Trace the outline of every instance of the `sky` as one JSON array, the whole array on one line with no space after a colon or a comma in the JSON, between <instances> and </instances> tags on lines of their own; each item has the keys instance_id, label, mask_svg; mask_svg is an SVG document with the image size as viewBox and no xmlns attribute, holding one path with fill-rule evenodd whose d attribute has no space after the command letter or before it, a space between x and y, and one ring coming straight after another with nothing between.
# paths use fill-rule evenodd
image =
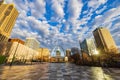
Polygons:
<instances>
[{"instance_id":1,"label":"sky","mask_svg":"<svg viewBox=\"0 0 120 80\"><path fill-rule=\"evenodd\" d=\"M96 29L98 27L104 27L108 28L112 35L115 41L117 46L120 46L120 22L120 1L118 0L5 0L6 3L13 3L16 5L15 6L19 12L19 15L17 19L14 27L12 31L11 37L14 38L19 38L25 40L27 36L28 37L33 37L40 41L40 47L44 47L51 48L55 47L55 45L59 45L63 47L65 49L73 47L79 47L79 40L82 41L86 38L93 38L93 36L92 31Z\"/></svg>"}]
</instances>

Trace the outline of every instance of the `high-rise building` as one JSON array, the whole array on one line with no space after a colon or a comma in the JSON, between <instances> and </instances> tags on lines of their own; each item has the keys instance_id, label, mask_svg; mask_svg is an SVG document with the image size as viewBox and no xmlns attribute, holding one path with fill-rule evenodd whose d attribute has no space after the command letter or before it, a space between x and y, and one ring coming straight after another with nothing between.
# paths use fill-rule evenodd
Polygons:
<instances>
[{"instance_id":1,"label":"high-rise building","mask_svg":"<svg viewBox=\"0 0 120 80\"><path fill-rule=\"evenodd\" d=\"M7 41L9 42L17 42L24 45L25 42L23 40L16 38L12 38Z\"/></svg>"},{"instance_id":2,"label":"high-rise building","mask_svg":"<svg viewBox=\"0 0 120 80\"><path fill-rule=\"evenodd\" d=\"M93 39L85 39L84 41L80 43L81 50L85 53L89 54L87 55L91 55L95 54L96 48L95 44Z\"/></svg>"},{"instance_id":3,"label":"high-rise building","mask_svg":"<svg viewBox=\"0 0 120 80\"><path fill-rule=\"evenodd\" d=\"M118 51L115 43L108 29L101 27L97 28L93 31L93 33L96 43L96 47L97 47L99 52L102 53L117 53L117 51Z\"/></svg>"},{"instance_id":4,"label":"high-rise building","mask_svg":"<svg viewBox=\"0 0 120 80\"><path fill-rule=\"evenodd\" d=\"M25 42L25 45L35 50L38 50L40 44L39 41L34 38L27 38Z\"/></svg>"},{"instance_id":5,"label":"high-rise building","mask_svg":"<svg viewBox=\"0 0 120 80\"><path fill-rule=\"evenodd\" d=\"M1 4L0 7L0 41L8 41L9 38L14 25L17 17L18 16L18 12L14 6L13 4Z\"/></svg>"},{"instance_id":6,"label":"high-rise building","mask_svg":"<svg viewBox=\"0 0 120 80\"><path fill-rule=\"evenodd\" d=\"M39 48L38 51L39 54L37 55L39 55L38 58L39 59L42 61L49 61L50 53L49 49L47 48Z\"/></svg>"},{"instance_id":7,"label":"high-rise building","mask_svg":"<svg viewBox=\"0 0 120 80\"><path fill-rule=\"evenodd\" d=\"M79 48L75 47L71 48L71 55L78 54L80 54L80 52Z\"/></svg>"},{"instance_id":8,"label":"high-rise building","mask_svg":"<svg viewBox=\"0 0 120 80\"><path fill-rule=\"evenodd\" d=\"M71 56L71 50L70 49L66 49L66 56L69 57Z\"/></svg>"}]
</instances>

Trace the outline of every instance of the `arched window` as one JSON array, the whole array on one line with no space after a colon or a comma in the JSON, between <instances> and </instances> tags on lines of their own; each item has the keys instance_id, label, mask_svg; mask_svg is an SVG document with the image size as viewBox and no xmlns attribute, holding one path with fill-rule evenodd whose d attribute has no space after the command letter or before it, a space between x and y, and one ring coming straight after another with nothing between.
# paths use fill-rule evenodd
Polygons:
<instances>
[{"instance_id":1,"label":"arched window","mask_svg":"<svg viewBox=\"0 0 120 80\"><path fill-rule=\"evenodd\" d=\"M10 10L14 9L13 8L13 5L11 5L7 8Z\"/></svg>"},{"instance_id":2,"label":"arched window","mask_svg":"<svg viewBox=\"0 0 120 80\"><path fill-rule=\"evenodd\" d=\"M10 5L6 11L5 14L7 17L9 15L13 8L13 5Z\"/></svg>"},{"instance_id":3,"label":"arched window","mask_svg":"<svg viewBox=\"0 0 120 80\"><path fill-rule=\"evenodd\" d=\"M11 13L10 12L8 9L5 13L6 17L7 16Z\"/></svg>"}]
</instances>

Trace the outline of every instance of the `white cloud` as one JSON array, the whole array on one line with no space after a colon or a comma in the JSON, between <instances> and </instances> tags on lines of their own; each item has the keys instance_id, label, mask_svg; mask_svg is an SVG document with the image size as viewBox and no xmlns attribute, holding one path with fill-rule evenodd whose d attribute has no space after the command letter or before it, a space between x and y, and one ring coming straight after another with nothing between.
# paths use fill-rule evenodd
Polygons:
<instances>
[{"instance_id":1,"label":"white cloud","mask_svg":"<svg viewBox=\"0 0 120 80\"><path fill-rule=\"evenodd\" d=\"M4 0L5 3L13 3L13 0Z\"/></svg>"},{"instance_id":2,"label":"white cloud","mask_svg":"<svg viewBox=\"0 0 120 80\"><path fill-rule=\"evenodd\" d=\"M94 24L98 26L99 26L103 25L104 27L104 25L112 23L112 22L118 18L120 18L116 16L120 15L118 12L120 11L120 7L116 7L118 8L113 8L109 10L102 15L99 15L95 17Z\"/></svg>"},{"instance_id":3,"label":"white cloud","mask_svg":"<svg viewBox=\"0 0 120 80\"><path fill-rule=\"evenodd\" d=\"M48 31L49 27L49 23L48 25L46 21L39 21L37 20L33 17L28 17L28 22L30 27L31 25L31 28L39 31L44 35L50 34L49 33L49 29Z\"/></svg>"},{"instance_id":4,"label":"white cloud","mask_svg":"<svg viewBox=\"0 0 120 80\"><path fill-rule=\"evenodd\" d=\"M52 7L51 5L52 10L56 13L52 16L52 19L56 21L57 20L63 19L65 14L63 9L64 7L64 0L52 0L51 3Z\"/></svg>"},{"instance_id":5,"label":"white cloud","mask_svg":"<svg viewBox=\"0 0 120 80\"><path fill-rule=\"evenodd\" d=\"M102 4L104 4L108 1L106 0L91 0L88 2L88 6L93 8L96 9Z\"/></svg>"},{"instance_id":6,"label":"white cloud","mask_svg":"<svg viewBox=\"0 0 120 80\"><path fill-rule=\"evenodd\" d=\"M69 0L68 3L68 8L69 18L70 20L74 19L78 19L81 13L81 12L83 5L82 1L80 0Z\"/></svg>"},{"instance_id":7,"label":"white cloud","mask_svg":"<svg viewBox=\"0 0 120 80\"><path fill-rule=\"evenodd\" d=\"M108 6L105 6L99 10L96 10L96 13L99 14L103 12L107 7Z\"/></svg>"},{"instance_id":8,"label":"white cloud","mask_svg":"<svg viewBox=\"0 0 120 80\"><path fill-rule=\"evenodd\" d=\"M44 16L45 12L46 14L46 10L45 6L46 8L46 4L45 0L35 0L35 2L34 3L30 3L29 6L31 9L32 16L33 16L39 19L39 18L44 19L45 19ZM32 5L32 6L31 7L31 5Z\"/></svg>"},{"instance_id":9,"label":"white cloud","mask_svg":"<svg viewBox=\"0 0 120 80\"><path fill-rule=\"evenodd\" d=\"M65 30L66 28L66 30L71 32L71 33L76 34L78 29L80 28L80 24L83 22L78 20L81 14L82 9L83 5L82 1L80 0L68 0L68 5L67 3L68 10L67 8L68 18L66 22L67 23L66 26ZM70 26L72 26L72 32L70 30Z\"/></svg>"},{"instance_id":10,"label":"white cloud","mask_svg":"<svg viewBox=\"0 0 120 80\"><path fill-rule=\"evenodd\" d=\"M14 2L16 7L20 13L21 12L24 10L26 13L27 15L27 11L31 10L29 11L31 11L31 15L37 18L38 20L40 18L45 20L44 14L46 13L46 7L45 9L46 5L46 2L43 0L34 0L34 3L29 1L30 0L23 0L25 1L21 0L10 0L12 1L6 0L7 3L13 3Z\"/></svg>"},{"instance_id":11,"label":"white cloud","mask_svg":"<svg viewBox=\"0 0 120 80\"><path fill-rule=\"evenodd\" d=\"M116 8L111 9L106 13L104 14L105 18L104 16L105 20L104 23L106 23L114 20L114 17L118 16L119 14L120 16L120 13L117 12L120 12L120 7L118 7Z\"/></svg>"},{"instance_id":12,"label":"white cloud","mask_svg":"<svg viewBox=\"0 0 120 80\"><path fill-rule=\"evenodd\" d=\"M105 12L104 13L103 15L101 14L100 13L106 9L108 7L104 5L107 1L108 0L89 0L88 3L88 8L86 11L82 11L82 9L84 5L82 2L82 0L48 0L32 0L35 2L30 2L30 0L24 0L24 3L23 0L6 0L7 3L12 3L14 2L16 7L18 10L20 14L19 15L12 33L12 37L16 37L24 39L27 37L35 37L42 43L41 45L45 47L46 46L53 48L54 45L55 47L55 42L56 40L60 41L57 43L61 45L65 48L72 48L70 47L75 46L79 47L78 40L78 39L83 40L84 38L88 38L92 37L92 31L96 28L100 26L104 26L108 28L111 32L113 37L114 37L117 44L120 44L120 42L118 42L118 39L120 39L120 34L117 30L118 28L118 31L120 27L118 23L114 22L117 20L117 22L120 18L119 14L120 10L120 8L119 6L116 8L111 9ZM51 12L50 16L49 15L47 12L48 16L52 19L48 21L45 17L46 11L47 13L46 7L47 4L49 4L51 9L54 12ZM52 22L53 21L60 23L59 24L55 26L51 26L48 22ZM98 15L95 18L95 20L92 16L95 11ZM28 16L27 17L27 12L30 11L32 15ZM98 10L98 9L101 4L104 6L103 8ZM83 18L80 19L81 12L83 12ZM89 23L89 20L93 19L92 23ZM65 12L64 9L66 7L67 5L67 8ZM61 32L61 28L65 29ZM43 19L41 21L37 20L39 19ZM65 1L69 3L68 4L66 3L65 2ZM67 19L65 18L67 15ZM65 26L64 28L62 27Z\"/></svg>"}]
</instances>

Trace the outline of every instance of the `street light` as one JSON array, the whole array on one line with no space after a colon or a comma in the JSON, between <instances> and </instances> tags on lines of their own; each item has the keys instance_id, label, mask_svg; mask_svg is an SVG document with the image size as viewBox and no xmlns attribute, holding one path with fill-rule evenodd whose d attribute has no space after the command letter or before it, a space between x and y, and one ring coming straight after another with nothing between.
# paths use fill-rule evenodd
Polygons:
<instances>
[{"instance_id":1,"label":"street light","mask_svg":"<svg viewBox=\"0 0 120 80\"><path fill-rule=\"evenodd\" d=\"M17 52L17 50L19 46L19 42L17 42L17 46L13 55L12 60L10 64L11 67L13 63L13 62L15 58L15 56Z\"/></svg>"},{"instance_id":2,"label":"street light","mask_svg":"<svg viewBox=\"0 0 120 80\"><path fill-rule=\"evenodd\" d=\"M32 55L31 66L34 59L34 52L32 50Z\"/></svg>"},{"instance_id":3,"label":"street light","mask_svg":"<svg viewBox=\"0 0 120 80\"><path fill-rule=\"evenodd\" d=\"M49 56L49 62L51 62L51 56Z\"/></svg>"},{"instance_id":4,"label":"street light","mask_svg":"<svg viewBox=\"0 0 120 80\"><path fill-rule=\"evenodd\" d=\"M65 60L65 62L68 62L68 57L66 55Z\"/></svg>"},{"instance_id":5,"label":"street light","mask_svg":"<svg viewBox=\"0 0 120 80\"><path fill-rule=\"evenodd\" d=\"M96 50L94 50L94 54L97 55L100 53Z\"/></svg>"},{"instance_id":6,"label":"street light","mask_svg":"<svg viewBox=\"0 0 120 80\"><path fill-rule=\"evenodd\" d=\"M95 49L91 50L91 52L92 64L96 64L94 62L97 58L97 62L98 60L100 64L100 58L99 51Z\"/></svg>"}]
</instances>

